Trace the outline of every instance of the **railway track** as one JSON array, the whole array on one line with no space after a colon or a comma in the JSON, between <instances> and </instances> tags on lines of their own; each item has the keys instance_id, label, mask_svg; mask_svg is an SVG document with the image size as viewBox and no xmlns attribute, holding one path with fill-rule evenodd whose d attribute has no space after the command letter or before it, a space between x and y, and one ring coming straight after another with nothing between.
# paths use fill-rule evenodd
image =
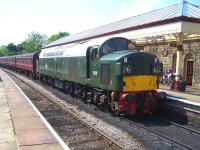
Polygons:
<instances>
[{"instance_id":1,"label":"railway track","mask_svg":"<svg viewBox=\"0 0 200 150\"><path fill-rule=\"evenodd\" d=\"M113 140L94 128L70 110L66 109L64 106L41 91L34 88L33 86L29 85L13 74L9 72L7 72L20 87L29 98L34 104L41 113L62 138L65 143L70 147L70 149L80 150L101 149L115 150L119 150L123 149L122 147Z\"/></svg>"},{"instance_id":2,"label":"railway track","mask_svg":"<svg viewBox=\"0 0 200 150\"><path fill-rule=\"evenodd\" d=\"M174 124L172 125L177 126L184 129L190 131L188 132L193 132L200 135L200 131L193 129L183 125L181 125L173 121L170 121L170 120L159 117L155 117L158 119L163 121L167 123Z\"/></svg>"},{"instance_id":3,"label":"railway track","mask_svg":"<svg viewBox=\"0 0 200 150\"><path fill-rule=\"evenodd\" d=\"M199 149L200 145L198 140L200 137L200 132L198 131L165 119L153 116L155 117L148 117L144 119L138 118L137 117L133 119L127 118L120 118L129 122L129 125L142 131L146 132L151 136L152 135L157 138L167 142L171 144L170 149ZM102 137L98 132L98 136L90 137L91 131L89 135L86 130L88 124L86 123L81 123L81 125L78 125L77 122L71 122L65 121L65 118L69 118L71 116L66 114L64 118L62 114L56 113L60 108L55 110L48 106L48 108L43 108L39 109L45 117L47 115L47 119L50 123L57 131L64 140L69 145L71 149L123 149L115 145L114 141L112 144L112 140L109 141L106 137L103 141L99 142L98 139ZM35 99L36 103L42 103L37 105L39 106L44 105L41 99L44 99L35 95L33 96L30 95L30 100ZM89 127L87 130L92 131L95 129ZM65 110L66 108L61 105L61 108ZM32 89L27 92L30 93ZM91 141L86 138L92 139ZM43 95L47 95L44 92ZM67 125L70 128L66 128ZM105 140L106 144L103 144ZM56 115L56 117L53 116ZM81 126L84 125L84 127Z\"/></svg>"},{"instance_id":4,"label":"railway track","mask_svg":"<svg viewBox=\"0 0 200 150\"><path fill-rule=\"evenodd\" d=\"M181 124L185 124L185 126L189 128L193 128L195 130L200 131L200 107L198 106L185 103L182 102L178 103L177 101L169 99L166 100L161 102L161 109L160 107L161 115L159 115L163 118L166 118L167 120L171 120L175 123ZM163 112L165 113L162 113Z\"/></svg>"},{"instance_id":5,"label":"railway track","mask_svg":"<svg viewBox=\"0 0 200 150\"><path fill-rule=\"evenodd\" d=\"M200 146L199 140L200 136L200 132L196 130L192 129L176 123L159 117L153 116L143 119L139 118L132 119L128 118L121 118L123 119L127 121L128 121L130 126L138 127L151 133L163 139L168 141L178 148L183 149L194 149L198 150Z\"/></svg>"}]
</instances>

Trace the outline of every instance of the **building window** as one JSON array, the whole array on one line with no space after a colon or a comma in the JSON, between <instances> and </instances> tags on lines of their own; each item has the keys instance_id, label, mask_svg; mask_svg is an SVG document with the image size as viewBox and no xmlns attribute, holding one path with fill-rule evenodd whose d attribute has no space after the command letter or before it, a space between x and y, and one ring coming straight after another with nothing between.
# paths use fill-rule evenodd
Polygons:
<instances>
[{"instance_id":1,"label":"building window","mask_svg":"<svg viewBox=\"0 0 200 150\"><path fill-rule=\"evenodd\" d=\"M173 54L172 59L172 71L175 72L176 70L176 66L177 54L175 54L177 53Z\"/></svg>"}]
</instances>

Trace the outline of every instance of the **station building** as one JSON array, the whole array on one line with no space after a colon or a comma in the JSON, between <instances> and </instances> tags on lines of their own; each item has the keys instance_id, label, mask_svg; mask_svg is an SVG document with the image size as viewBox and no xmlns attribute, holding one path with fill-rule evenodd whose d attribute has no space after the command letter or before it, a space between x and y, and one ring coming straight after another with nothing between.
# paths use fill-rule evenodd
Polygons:
<instances>
[{"instance_id":1,"label":"station building","mask_svg":"<svg viewBox=\"0 0 200 150\"><path fill-rule=\"evenodd\" d=\"M117 36L127 37L128 38L135 42L139 49L142 51L153 53L157 55L159 59L163 62L164 67L164 71L170 70L174 70L176 76L175 81L178 86L180 80L184 80L187 81L187 85L200 88L200 6L194 5L186 1L182 1L182 2L163 8L139 15L128 18L108 24L85 31L66 37L60 39L49 44L45 47L50 47L56 45L79 42L85 40L106 36L109 38Z\"/></svg>"},{"instance_id":2,"label":"station building","mask_svg":"<svg viewBox=\"0 0 200 150\"><path fill-rule=\"evenodd\" d=\"M183 43L183 50L181 55L182 55L180 62L181 62L179 66L180 67L180 71L181 79L186 81L188 86L200 87L200 36L198 35L191 35L191 36L184 40ZM140 44L144 46L144 51L156 54L162 62L164 66L164 72L171 70L175 72L176 72L177 52L176 43L176 39L171 38L169 37L163 36L161 40L157 40L152 42L147 41L142 44L140 42ZM150 39L153 40L155 39Z\"/></svg>"}]
</instances>

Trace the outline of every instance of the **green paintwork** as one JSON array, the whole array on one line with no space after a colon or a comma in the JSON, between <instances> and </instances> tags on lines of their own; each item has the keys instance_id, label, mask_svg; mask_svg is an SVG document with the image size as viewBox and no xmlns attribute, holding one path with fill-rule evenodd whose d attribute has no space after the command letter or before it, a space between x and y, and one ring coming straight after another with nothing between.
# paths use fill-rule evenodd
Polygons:
<instances>
[{"instance_id":1,"label":"green paintwork","mask_svg":"<svg viewBox=\"0 0 200 150\"><path fill-rule=\"evenodd\" d=\"M101 57L100 61L101 61L104 62L102 61L111 62L116 61L128 55L135 53L136 53L138 52L127 50L121 50L123 51L118 51L111 53L108 54L103 56L104 57Z\"/></svg>"},{"instance_id":2,"label":"green paintwork","mask_svg":"<svg viewBox=\"0 0 200 150\"><path fill-rule=\"evenodd\" d=\"M90 62L90 77L86 79L86 69L87 71L86 64L86 58L85 56L79 57L67 57L47 58L43 58L39 59L39 71L40 73L64 80L94 87L114 91L119 91L123 89L122 77L127 75L127 74L123 74L122 71L122 65L133 65L133 70L135 71L128 75L143 75L150 74L151 72L150 66L151 66L154 60L155 56L150 54L133 51L123 50L125 51L121 51L113 52L103 56L99 59L100 58L91 59ZM109 75L110 73L110 75L108 84L103 84L101 81L101 64L106 64L110 65ZM130 57L131 58L130 62L125 63L124 60L125 57L129 58ZM142 61L145 63L137 63L140 62ZM138 70L134 70L136 68ZM140 74L136 73L140 72Z\"/></svg>"},{"instance_id":3,"label":"green paintwork","mask_svg":"<svg viewBox=\"0 0 200 150\"><path fill-rule=\"evenodd\" d=\"M120 72L121 68L120 63L116 63L116 59L110 60L102 60L96 59L91 61L90 66L90 78L86 79L86 58L84 57L76 57L72 58L66 57L60 58L45 58L39 59L39 71L42 75L43 74L64 80L78 83L82 84L86 84L90 86L105 89L111 90L115 90L119 89L119 88L118 76L115 75L120 75ZM110 85L105 85L101 83L100 76L101 75L100 70L100 64L103 63L109 63L110 65L110 79L112 80L112 84ZM105 56L104 55L101 59L105 59L103 57L107 57ZM115 58L111 55L110 55L111 58ZM115 55L117 54L112 54Z\"/></svg>"},{"instance_id":4,"label":"green paintwork","mask_svg":"<svg viewBox=\"0 0 200 150\"><path fill-rule=\"evenodd\" d=\"M39 71L42 75L43 74L64 80L78 83L83 84L85 84L86 72L86 58L84 57L71 57L73 58L65 57L60 57L56 58L47 58L39 59Z\"/></svg>"}]
</instances>

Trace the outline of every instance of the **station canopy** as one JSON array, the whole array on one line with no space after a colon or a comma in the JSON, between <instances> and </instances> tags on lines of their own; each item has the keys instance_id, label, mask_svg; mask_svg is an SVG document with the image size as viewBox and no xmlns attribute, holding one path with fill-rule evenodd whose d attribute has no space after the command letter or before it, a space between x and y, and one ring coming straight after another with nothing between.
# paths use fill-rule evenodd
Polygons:
<instances>
[{"instance_id":1,"label":"station canopy","mask_svg":"<svg viewBox=\"0 0 200 150\"><path fill-rule=\"evenodd\" d=\"M172 35L178 33L182 33L190 35L193 34L200 35L200 6L194 5L184 1L181 2L164 8L163 8L146 13L128 18L108 24L95 28L85 31L69 36L59 39L45 46L44 48L52 47L65 44L74 43L95 38L106 36L108 37L119 36L126 37L130 39L137 39L147 37L145 38L152 37L157 37L165 35Z\"/></svg>"}]
</instances>

